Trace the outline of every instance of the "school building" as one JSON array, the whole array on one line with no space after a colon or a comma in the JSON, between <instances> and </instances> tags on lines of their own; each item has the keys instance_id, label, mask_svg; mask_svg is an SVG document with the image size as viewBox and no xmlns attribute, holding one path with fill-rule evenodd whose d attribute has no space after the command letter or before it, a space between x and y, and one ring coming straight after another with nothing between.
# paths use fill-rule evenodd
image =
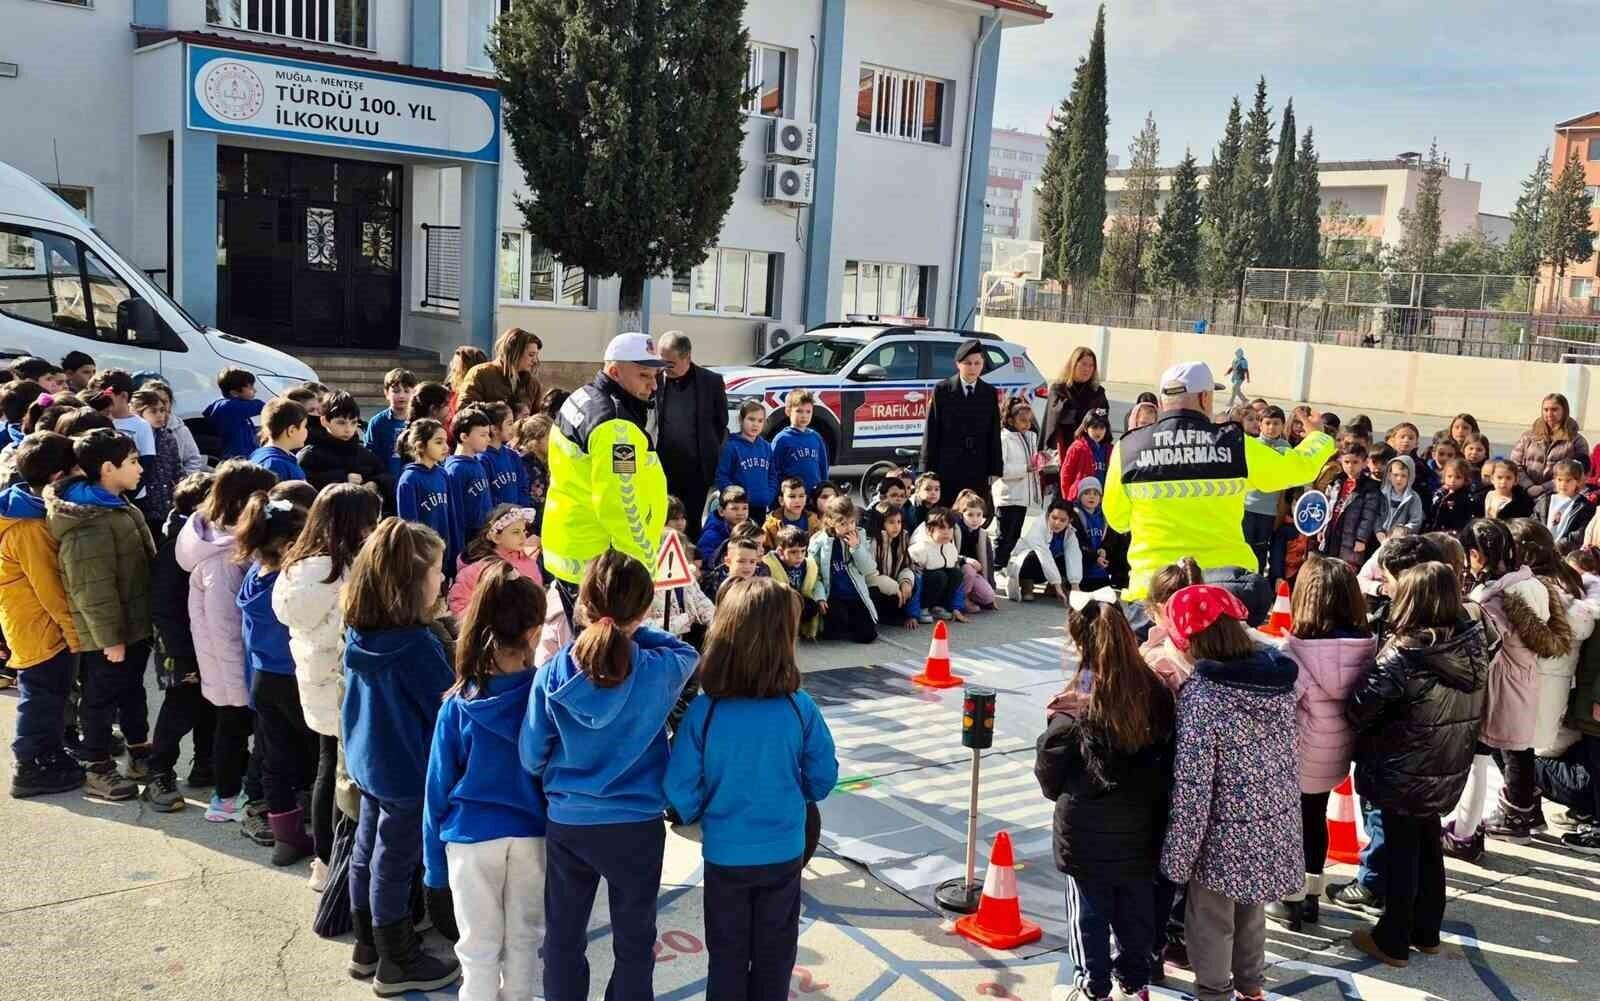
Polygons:
<instances>
[{"instance_id":1,"label":"school building","mask_svg":"<svg viewBox=\"0 0 1600 1001\"><path fill-rule=\"evenodd\" d=\"M1555 138L1551 152L1552 181L1558 176L1574 149L1583 166L1587 190L1591 197L1591 228L1600 229L1600 110L1557 123L1555 127ZM1545 267L1541 272L1537 301L1543 310L1600 315L1600 279L1596 278L1600 262L1600 255L1593 255L1587 260L1569 263L1558 287L1553 268Z\"/></svg>"},{"instance_id":2,"label":"school building","mask_svg":"<svg viewBox=\"0 0 1600 1001\"><path fill-rule=\"evenodd\" d=\"M523 230L514 198L527 193L500 120L501 103L483 47L491 24L511 0L0 0L0 157L53 186L133 262L155 275L200 322L297 353L443 351L464 341L488 345L498 329L515 323L542 334L549 360L593 361L617 326L618 282L564 267ZM750 99L741 184L716 249L688 274L662 276L647 285L651 327L689 331L702 362L744 360L776 336L851 314L918 315L937 323L964 323L975 299L995 76L1003 30L1041 23L1050 13L1034 0L752 0L748 5Z\"/></svg>"}]
</instances>

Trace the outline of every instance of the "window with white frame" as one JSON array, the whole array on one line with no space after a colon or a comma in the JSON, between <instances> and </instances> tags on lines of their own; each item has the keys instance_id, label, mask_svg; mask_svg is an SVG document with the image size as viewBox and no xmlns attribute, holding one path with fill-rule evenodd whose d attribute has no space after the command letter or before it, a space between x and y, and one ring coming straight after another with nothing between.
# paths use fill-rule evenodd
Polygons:
<instances>
[{"instance_id":1,"label":"window with white frame","mask_svg":"<svg viewBox=\"0 0 1600 1001\"><path fill-rule=\"evenodd\" d=\"M1595 294L1595 279L1591 277L1574 277L1569 280L1569 288L1568 299L1587 299Z\"/></svg>"},{"instance_id":2,"label":"window with white frame","mask_svg":"<svg viewBox=\"0 0 1600 1001\"><path fill-rule=\"evenodd\" d=\"M760 43L752 43L747 52L747 72L745 84L748 94L742 109L748 114L769 117L783 117L786 113L789 85L790 55L788 50Z\"/></svg>"},{"instance_id":3,"label":"window with white frame","mask_svg":"<svg viewBox=\"0 0 1600 1001\"><path fill-rule=\"evenodd\" d=\"M673 279L671 309L675 313L735 315L762 317L772 317L782 254L727 248L715 248L704 262L689 272L676 274Z\"/></svg>"},{"instance_id":4,"label":"window with white frame","mask_svg":"<svg viewBox=\"0 0 1600 1001\"><path fill-rule=\"evenodd\" d=\"M861 133L930 144L945 143L945 103L948 84L944 81L915 74L863 64L860 70L856 130Z\"/></svg>"},{"instance_id":5,"label":"window with white frame","mask_svg":"<svg viewBox=\"0 0 1600 1001\"><path fill-rule=\"evenodd\" d=\"M845 263L841 301L843 317L855 314L891 316L926 316L926 293L931 282L930 268L909 264L849 260Z\"/></svg>"},{"instance_id":6,"label":"window with white frame","mask_svg":"<svg viewBox=\"0 0 1600 1001\"><path fill-rule=\"evenodd\" d=\"M370 12L374 0L206 0L207 23L214 26L269 34L287 38L371 49Z\"/></svg>"},{"instance_id":7,"label":"window with white frame","mask_svg":"<svg viewBox=\"0 0 1600 1001\"><path fill-rule=\"evenodd\" d=\"M564 266L530 234L524 231L502 230L499 259L499 298L504 302L522 305L549 305L588 308L591 304L589 278L582 268Z\"/></svg>"}]
</instances>

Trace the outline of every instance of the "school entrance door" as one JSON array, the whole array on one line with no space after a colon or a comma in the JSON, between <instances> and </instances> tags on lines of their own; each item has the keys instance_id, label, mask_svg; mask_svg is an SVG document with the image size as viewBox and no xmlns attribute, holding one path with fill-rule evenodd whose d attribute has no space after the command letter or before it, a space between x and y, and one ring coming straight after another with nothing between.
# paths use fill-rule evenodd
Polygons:
<instances>
[{"instance_id":1,"label":"school entrance door","mask_svg":"<svg viewBox=\"0 0 1600 1001\"><path fill-rule=\"evenodd\" d=\"M218 317L222 330L270 345L382 349L399 343L401 316L400 166L243 148L218 147Z\"/></svg>"}]
</instances>

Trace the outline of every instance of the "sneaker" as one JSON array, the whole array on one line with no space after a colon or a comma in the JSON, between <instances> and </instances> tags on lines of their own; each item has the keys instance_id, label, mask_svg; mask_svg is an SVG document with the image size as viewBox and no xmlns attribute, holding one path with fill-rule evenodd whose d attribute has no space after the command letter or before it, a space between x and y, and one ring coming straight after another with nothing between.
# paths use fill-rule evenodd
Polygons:
<instances>
[{"instance_id":1,"label":"sneaker","mask_svg":"<svg viewBox=\"0 0 1600 1001\"><path fill-rule=\"evenodd\" d=\"M916 621L922 624L930 624L934 622L934 616L927 610L922 610L918 615Z\"/></svg>"},{"instance_id":2,"label":"sneaker","mask_svg":"<svg viewBox=\"0 0 1600 1001\"><path fill-rule=\"evenodd\" d=\"M1600 856L1600 828L1591 826L1580 830L1562 835L1560 841L1563 846L1586 855Z\"/></svg>"},{"instance_id":3,"label":"sneaker","mask_svg":"<svg viewBox=\"0 0 1600 1001\"><path fill-rule=\"evenodd\" d=\"M261 847L269 848L274 847L275 841L271 829L266 801L250 801L245 805L244 814L240 822L240 834Z\"/></svg>"},{"instance_id":4,"label":"sneaker","mask_svg":"<svg viewBox=\"0 0 1600 1001\"><path fill-rule=\"evenodd\" d=\"M1456 835L1452 825L1447 822L1441 830L1441 845L1443 854L1449 857L1468 862L1477 862L1485 854L1485 830L1481 824L1470 838L1463 839Z\"/></svg>"},{"instance_id":5,"label":"sneaker","mask_svg":"<svg viewBox=\"0 0 1600 1001\"><path fill-rule=\"evenodd\" d=\"M194 788L208 788L215 785L215 776L214 767L209 763L195 762L185 780L185 784Z\"/></svg>"},{"instance_id":6,"label":"sneaker","mask_svg":"<svg viewBox=\"0 0 1600 1001\"><path fill-rule=\"evenodd\" d=\"M952 614L947 610L941 607L935 606L930 611L934 619L942 621L948 621L952 618Z\"/></svg>"},{"instance_id":7,"label":"sneaker","mask_svg":"<svg viewBox=\"0 0 1600 1001\"><path fill-rule=\"evenodd\" d=\"M1574 808L1569 808L1556 812L1550 819L1550 823L1557 827L1574 831L1595 825L1595 816Z\"/></svg>"},{"instance_id":8,"label":"sneaker","mask_svg":"<svg viewBox=\"0 0 1600 1001\"><path fill-rule=\"evenodd\" d=\"M10 793L13 798L22 798L70 791L81 787L84 783L84 769L63 755L58 759L47 753L32 760L15 762L13 766Z\"/></svg>"},{"instance_id":9,"label":"sneaker","mask_svg":"<svg viewBox=\"0 0 1600 1001\"><path fill-rule=\"evenodd\" d=\"M115 762L109 758L86 766L84 788L87 796L108 801L124 801L135 797L140 793L137 784L120 773Z\"/></svg>"},{"instance_id":10,"label":"sneaker","mask_svg":"<svg viewBox=\"0 0 1600 1001\"><path fill-rule=\"evenodd\" d=\"M129 778L142 783L149 779L153 773L149 763L154 748L150 743L139 745L133 745L128 748L129 763L125 773Z\"/></svg>"},{"instance_id":11,"label":"sneaker","mask_svg":"<svg viewBox=\"0 0 1600 1001\"><path fill-rule=\"evenodd\" d=\"M1018 602L1022 600L1022 590L1020 576L1007 576L1005 579L1005 595L1008 600L1012 602Z\"/></svg>"},{"instance_id":12,"label":"sneaker","mask_svg":"<svg viewBox=\"0 0 1600 1001\"><path fill-rule=\"evenodd\" d=\"M1489 837L1512 844L1524 845L1531 842L1535 826L1532 812L1515 807L1508 803L1502 802L1495 812L1484 823L1483 832Z\"/></svg>"},{"instance_id":13,"label":"sneaker","mask_svg":"<svg viewBox=\"0 0 1600 1001\"><path fill-rule=\"evenodd\" d=\"M313 858L311 862L309 884L313 892L321 893L325 890L329 876L329 866L319 858Z\"/></svg>"},{"instance_id":14,"label":"sneaker","mask_svg":"<svg viewBox=\"0 0 1600 1001\"><path fill-rule=\"evenodd\" d=\"M218 823L238 821L243 814L246 802L245 795L241 792L234 797L224 800L214 793L204 814L204 819L209 822Z\"/></svg>"},{"instance_id":15,"label":"sneaker","mask_svg":"<svg viewBox=\"0 0 1600 1001\"><path fill-rule=\"evenodd\" d=\"M142 799L159 812L176 812L185 808L185 800L178 788L175 774L169 771L152 774L142 793Z\"/></svg>"},{"instance_id":16,"label":"sneaker","mask_svg":"<svg viewBox=\"0 0 1600 1001\"><path fill-rule=\"evenodd\" d=\"M1351 883L1331 885L1326 888L1325 895L1330 902L1346 908L1366 913L1381 915L1384 905L1382 899L1357 881Z\"/></svg>"}]
</instances>

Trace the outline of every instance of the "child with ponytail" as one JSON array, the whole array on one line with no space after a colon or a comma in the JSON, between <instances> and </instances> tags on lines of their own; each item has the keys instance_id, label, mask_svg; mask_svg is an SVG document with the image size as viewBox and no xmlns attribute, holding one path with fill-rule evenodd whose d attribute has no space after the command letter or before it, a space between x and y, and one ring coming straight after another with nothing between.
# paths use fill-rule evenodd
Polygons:
<instances>
[{"instance_id":1,"label":"child with ponytail","mask_svg":"<svg viewBox=\"0 0 1600 1001\"><path fill-rule=\"evenodd\" d=\"M318 753L310 820L315 856L311 864L313 888L320 891L325 884L332 843L342 676L341 648L344 630L339 598L355 556L381 517L381 500L374 486L337 483L324 488L310 508L305 527L284 558L282 570L272 593L272 611L287 629L303 717L316 738Z\"/></svg>"},{"instance_id":2,"label":"child with ponytail","mask_svg":"<svg viewBox=\"0 0 1600 1001\"><path fill-rule=\"evenodd\" d=\"M666 720L695 669L697 654L691 646L645 623L653 595L652 574L642 563L613 549L592 560L580 585L576 614L581 629L575 641L538 670L519 744L521 765L543 785L548 802L546 885L545 988L548 1001L586 1001L591 995L586 954L588 921L599 880L604 877L608 887L615 964L606 996L618 998L652 998L657 902L665 840L662 816L668 804L662 789L668 755Z\"/></svg>"},{"instance_id":3,"label":"child with ponytail","mask_svg":"<svg viewBox=\"0 0 1600 1001\"><path fill-rule=\"evenodd\" d=\"M423 819L431 740L442 699L455 677L441 641L429 627L438 607L443 580L444 540L424 525L387 517L364 543L351 567L342 602L346 630L343 656L346 688L341 708L341 727L347 770L362 792L362 803L348 874L355 942L349 973L360 980L372 976L374 991L381 996L443 988L460 977L459 964L426 954L413 926L410 899L412 877L422 860Z\"/></svg>"},{"instance_id":4,"label":"child with ponytail","mask_svg":"<svg viewBox=\"0 0 1600 1001\"><path fill-rule=\"evenodd\" d=\"M247 567L235 602L242 617L242 637L246 653L245 668L255 713L261 776L274 843L272 861L276 866L289 866L312 853L313 844L305 832L305 816L298 800L299 791L310 787L314 779L317 759L316 741L303 716L288 630L273 612L273 595L284 556L305 525L308 508L315 498L315 489L303 481L291 480L277 484L268 492L256 492L245 507L235 531L238 549L235 561Z\"/></svg>"},{"instance_id":5,"label":"child with ponytail","mask_svg":"<svg viewBox=\"0 0 1600 1001\"><path fill-rule=\"evenodd\" d=\"M517 743L535 677L531 662L546 612L545 589L515 566L501 561L481 572L465 609L455 653L456 679L437 717L428 767L423 824L425 883L434 920L454 915L456 954L462 969L461 1001L494 1001L498 998L530 999L544 995L539 950L544 936L545 802L538 780L520 767Z\"/></svg>"},{"instance_id":6,"label":"child with ponytail","mask_svg":"<svg viewBox=\"0 0 1600 1001\"><path fill-rule=\"evenodd\" d=\"M754 577L725 584L701 663L701 689L677 728L665 780L666 795L683 823L701 822L705 877L705 931L710 960L707 997L763 999L786 998L796 956L801 900L801 873L815 845L808 842L808 816L838 781L838 767L831 733L815 702L803 690L794 651L801 613L801 599L785 582Z\"/></svg>"},{"instance_id":7,"label":"child with ponytail","mask_svg":"<svg viewBox=\"0 0 1600 1001\"><path fill-rule=\"evenodd\" d=\"M1168 810L1174 718L1174 697L1140 658L1137 640L1118 606L1080 593L1072 596L1067 630L1080 664L1064 690L1049 702L1047 728L1037 741L1035 775L1046 798L1055 801L1053 850L1057 867L1068 876L1067 911L1081 955L1076 957L1075 985L1085 998L1110 998L1113 975L1125 997L1145 997L1158 930L1166 915L1157 913L1158 895L1154 890ZM1114 933L1119 952L1113 961L1111 940Z\"/></svg>"}]
</instances>

